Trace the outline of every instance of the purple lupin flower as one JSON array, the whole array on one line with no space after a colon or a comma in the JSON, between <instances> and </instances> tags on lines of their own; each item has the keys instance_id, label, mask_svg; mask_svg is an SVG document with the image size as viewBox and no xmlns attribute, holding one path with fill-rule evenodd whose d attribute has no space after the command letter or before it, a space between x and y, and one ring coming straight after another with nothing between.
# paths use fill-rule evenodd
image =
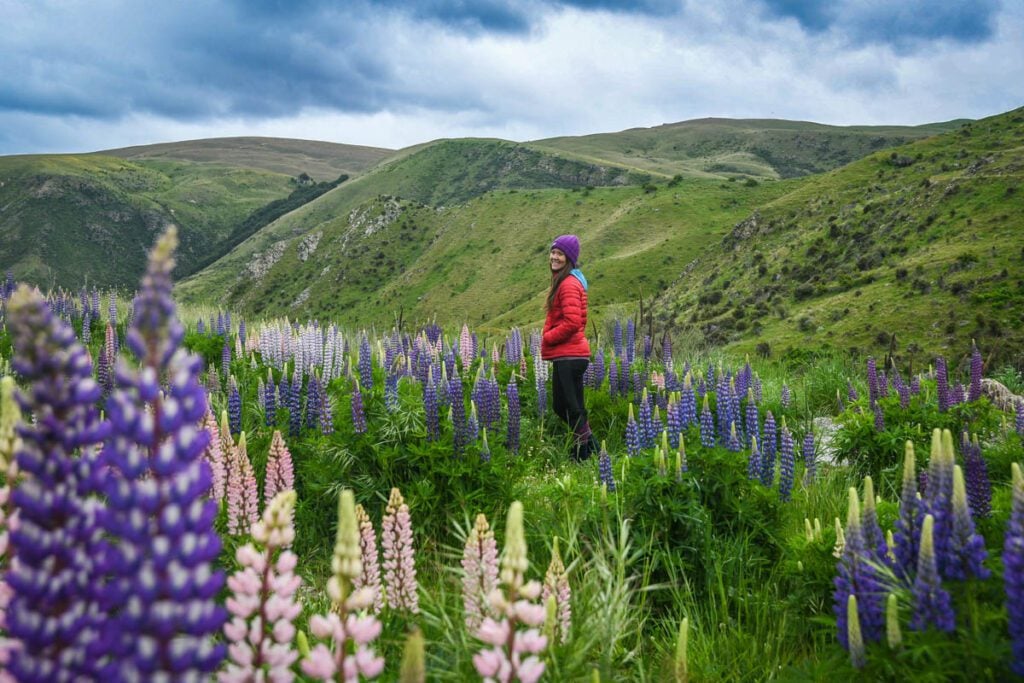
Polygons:
<instances>
[{"instance_id":1,"label":"purple lupin flower","mask_svg":"<svg viewBox=\"0 0 1024 683\"><path fill-rule=\"evenodd\" d=\"M732 422L730 426L729 436L726 442L726 449L732 452L738 452L742 450L742 445L736 427L736 423Z\"/></svg>"},{"instance_id":2,"label":"purple lupin flower","mask_svg":"<svg viewBox=\"0 0 1024 683\"><path fill-rule=\"evenodd\" d=\"M230 428L232 434L239 434L241 431L241 416L242 412L241 399L238 384L233 374L229 379L228 396L228 412Z\"/></svg>"},{"instance_id":3,"label":"purple lupin flower","mask_svg":"<svg viewBox=\"0 0 1024 683\"><path fill-rule=\"evenodd\" d=\"M1012 670L1019 675L1024 675L1024 474L1019 463L1013 463L1011 467L1012 475L1012 493L1011 512L1005 537L1002 557L1004 568L1004 586L1007 598L1008 623L1012 646L1013 657Z\"/></svg>"},{"instance_id":4,"label":"purple lupin flower","mask_svg":"<svg viewBox=\"0 0 1024 683\"><path fill-rule=\"evenodd\" d=\"M808 429L804 437L802 448L802 455L805 468L804 481L804 485L808 486L814 482L816 478L816 465L817 461L814 435L812 430Z\"/></svg>"},{"instance_id":5,"label":"purple lupin flower","mask_svg":"<svg viewBox=\"0 0 1024 683\"><path fill-rule=\"evenodd\" d=\"M683 389L680 398L680 413L682 426L682 430L686 429L691 425L698 424L696 395L692 383L691 377L688 373L685 377Z\"/></svg>"},{"instance_id":6,"label":"purple lupin flower","mask_svg":"<svg viewBox=\"0 0 1024 683\"><path fill-rule=\"evenodd\" d=\"M367 430L367 425L361 390L359 380L356 380L351 396L351 413L354 433L359 434L364 434Z\"/></svg>"},{"instance_id":7,"label":"purple lupin flower","mask_svg":"<svg viewBox=\"0 0 1024 683\"><path fill-rule=\"evenodd\" d=\"M319 407L318 421L321 434L328 435L334 433L333 420L333 401L330 395L327 394L326 390L322 390L322 395Z\"/></svg>"},{"instance_id":8,"label":"purple lupin flower","mask_svg":"<svg viewBox=\"0 0 1024 683\"><path fill-rule=\"evenodd\" d=\"M864 502L862 507L861 526L866 550L873 555L874 562L884 563L888 554L888 547L885 535L880 526L875 505L875 495L872 477L866 476L864 480Z\"/></svg>"},{"instance_id":9,"label":"purple lupin flower","mask_svg":"<svg viewBox=\"0 0 1024 683\"><path fill-rule=\"evenodd\" d=\"M744 418L745 422L745 433L748 438L752 436L760 440L759 413L757 404L754 398L752 389L748 388L747 392L747 399Z\"/></svg>"},{"instance_id":10,"label":"purple lupin flower","mask_svg":"<svg viewBox=\"0 0 1024 683\"><path fill-rule=\"evenodd\" d=\"M273 426L276 422L277 397L276 395L277 391L273 377L273 371L268 368L268 379L263 397L264 403L265 422L266 426Z\"/></svg>"},{"instance_id":11,"label":"purple lupin flower","mask_svg":"<svg viewBox=\"0 0 1024 683\"><path fill-rule=\"evenodd\" d=\"M762 485L766 487L771 487L774 480L777 445L777 431L775 419L771 411L768 411L764 422L763 437L761 444L760 467L761 465L760 477Z\"/></svg>"},{"instance_id":12,"label":"purple lupin flower","mask_svg":"<svg viewBox=\"0 0 1024 683\"><path fill-rule=\"evenodd\" d=\"M953 520L950 547L950 556L946 574L949 578L961 580L973 577L985 580L992 574L983 564L987 554L983 537L975 531L975 526L968 503L963 473L959 465L954 465L952 502Z\"/></svg>"},{"instance_id":13,"label":"purple lupin flower","mask_svg":"<svg viewBox=\"0 0 1024 683\"><path fill-rule=\"evenodd\" d=\"M973 440L969 440L966 432L963 432L962 451L965 463L964 470L969 505L973 516L980 518L988 517L991 513L991 485L987 470L987 465L982 455L981 448L975 433Z\"/></svg>"},{"instance_id":14,"label":"purple lupin flower","mask_svg":"<svg viewBox=\"0 0 1024 683\"><path fill-rule=\"evenodd\" d=\"M615 358L624 358L623 330L621 320L617 319L614 321L613 334L613 341Z\"/></svg>"},{"instance_id":15,"label":"purple lupin flower","mask_svg":"<svg viewBox=\"0 0 1024 683\"><path fill-rule=\"evenodd\" d=\"M461 455L468 442L468 429L462 383L456 369L448 383L449 402L451 407L451 417L453 429L453 449L455 455Z\"/></svg>"},{"instance_id":16,"label":"purple lupin flower","mask_svg":"<svg viewBox=\"0 0 1024 683\"><path fill-rule=\"evenodd\" d=\"M440 438L440 425L439 407L437 393L433 378L433 372L432 369L428 371L428 377L424 385L423 398L425 415L426 437L428 442L434 441Z\"/></svg>"},{"instance_id":17,"label":"purple lupin flower","mask_svg":"<svg viewBox=\"0 0 1024 683\"><path fill-rule=\"evenodd\" d=\"M232 350L227 336L225 336L222 349L221 364L221 374L222 378L227 379L230 374L230 366L232 355Z\"/></svg>"},{"instance_id":18,"label":"purple lupin flower","mask_svg":"<svg viewBox=\"0 0 1024 683\"><path fill-rule=\"evenodd\" d=\"M950 632L955 631L955 620L949 593L943 588L937 565L933 542L934 517L927 513L923 520L917 574L912 588L913 604L913 614L910 624L910 630L923 631L930 625L941 631Z\"/></svg>"},{"instance_id":19,"label":"purple lupin flower","mask_svg":"<svg viewBox=\"0 0 1024 683\"><path fill-rule=\"evenodd\" d=\"M880 397L879 378L875 358L869 357L866 362L867 368L867 379L869 394L869 405L874 406Z\"/></svg>"},{"instance_id":20,"label":"purple lupin flower","mask_svg":"<svg viewBox=\"0 0 1024 683\"><path fill-rule=\"evenodd\" d=\"M1018 435L1024 439L1024 400L1020 399L1016 401L1015 408L1015 428Z\"/></svg>"},{"instance_id":21,"label":"purple lupin flower","mask_svg":"<svg viewBox=\"0 0 1024 683\"><path fill-rule=\"evenodd\" d=\"M700 430L700 437L702 445L708 448L714 448L716 441L714 420L710 408L708 397L705 394L699 422Z\"/></svg>"},{"instance_id":22,"label":"purple lupin flower","mask_svg":"<svg viewBox=\"0 0 1024 683\"><path fill-rule=\"evenodd\" d=\"M967 400L973 402L979 400L982 394L982 384L983 360L980 352L977 347L976 343L972 339L972 353L970 363L970 382Z\"/></svg>"},{"instance_id":23,"label":"purple lupin flower","mask_svg":"<svg viewBox=\"0 0 1024 683\"><path fill-rule=\"evenodd\" d=\"M670 401L666 410L666 425L670 445L674 448L678 447L680 436L683 429L681 414L681 407L680 402L673 397Z\"/></svg>"},{"instance_id":24,"label":"purple lupin flower","mask_svg":"<svg viewBox=\"0 0 1024 683\"><path fill-rule=\"evenodd\" d=\"M650 399L646 387L642 389L638 417L640 444L641 448L653 448L656 439L655 426L654 426Z\"/></svg>"},{"instance_id":25,"label":"purple lupin flower","mask_svg":"<svg viewBox=\"0 0 1024 683\"><path fill-rule=\"evenodd\" d=\"M784 417L783 419L780 431L780 465L779 488L780 499L784 502L789 501L794 479L794 462L795 458L793 436L786 425Z\"/></svg>"},{"instance_id":26,"label":"purple lupin flower","mask_svg":"<svg viewBox=\"0 0 1024 683\"><path fill-rule=\"evenodd\" d=\"M938 406L939 412L945 412L952 405L950 391L946 361L944 357L940 356L936 359L935 366L935 374Z\"/></svg>"},{"instance_id":27,"label":"purple lupin flower","mask_svg":"<svg viewBox=\"0 0 1024 683\"><path fill-rule=\"evenodd\" d=\"M295 372L289 393L289 433L290 437L296 437L300 435L302 424L301 399L302 383L302 376L297 372ZM287 382L287 378L282 378L282 386Z\"/></svg>"},{"instance_id":28,"label":"purple lupin flower","mask_svg":"<svg viewBox=\"0 0 1024 683\"><path fill-rule=\"evenodd\" d=\"M125 340L141 364L139 371L120 363L117 370L118 387L108 403L113 432L101 455L107 470L102 481L108 504L102 525L112 541L103 560L110 580L103 587L103 604L108 612L105 648L110 658L103 677L110 680L154 680L162 677L203 679L217 669L224 655L224 647L213 640L225 621L225 612L214 600L225 579L214 567L221 545L213 526L218 504L207 498L212 474L202 455L209 439L207 431L196 427L207 411L206 393L199 382L202 360L179 347L183 334L171 295L171 274L178 233L172 227L160 238L150 256L148 269L134 305L135 314ZM167 381L166 393L160 389L161 378Z\"/></svg>"},{"instance_id":29,"label":"purple lupin flower","mask_svg":"<svg viewBox=\"0 0 1024 683\"><path fill-rule=\"evenodd\" d=\"M100 420L95 404L102 392L94 380L87 352L76 340L72 328L54 316L40 295L22 284L7 302L7 325L12 334L15 353L11 364L31 389L18 399L22 407L36 416L35 423L16 427L22 442L14 455L22 478L12 497L19 516L17 527L10 529L10 552L17 557L5 576L11 594L6 613L6 634L16 648L5 668L15 681L40 682L97 678L97 660L88 654L97 646L101 624L98 616L96 586L98 580L97 551L99 537L97 504L88 498L94 466L93 445L105 438L110 425Z\"/></svg>"},{"instance_id":30,"label":"purple lupin flower","mask_svg":"<svg viewBox=\"0 0 1024 683\"><path fill-rule=\"evenodd\" d=\"M885 428L884 414L879 403L873 403L874 423L874 428L876 432L883 432Z\"/></svg>"},{"instance_id":31,"label":"purple lupin flower","mask_svg":"<svg viewBox=\"0 0 1024 683\"><path fill-rule=\"evenodd\" d=\"M866 547L862 533L859 500L856 490L851 487L848 492L849 504L844 546L837 567L837 575L834 580L834 613L837 619L837 634L841 645L849 651L847 604L851 595L856 596L859 619L864 640L868 642L880 641L885 631L885 620L883 603L885 594L878 565Z\"/></svg>"},{"instance_id":32,"label":"purple lupin flower","mask_svg":"<svg viewBox=\"0 0 1024 683\"><path fill-rule=\"evenodd\" d=\"M308 428L316 428L320 413L322 403L324 399L324 392L319 379L315 373L310 375L307 387L307 392L305 414L305 426Z\"/></svg>"},{"instance_id":33,"label":"purple lupin flower","mask_svg":"<svg viewBox=\"0 0 1024 683\"><path fill-rule=\"evenodd\" d=\"M359 379L362 386L369 390L373 388L372 367L372 354L371 349L367 335L363 333L360 339L358 365Z\"/></svg>"},{"instance_id":34,"label":"purple lupin flower","mask_svg":"<svg viewBox=\"0 0 1024 683\"><path fill-rule=\"evenodd\" d=\"M505 445L509 452L518 455L520 438L520 427L521 409L517 385L513 374L510 380L506 390L508 409L507 432Z\"/></svg>"},{"instance_id":35,"label":"purple lupin flower","mask_svg":"<svg viewBox=\"0 0 1024 683\"><path fill-rule=\"evenodd\" d=\"M895 523L894 544L893 551L898 569L903 576L910 576L918 558L920 537L921 503L918 497L917 482L915 471L915 455L913 441L906 441L899 515Z\"/></svg>"},{"instance_id":36,"label":"purple lupin flower","mask_svg":"<svg viewBox=\"0 0 1024 683\"><path fill-rule=\"evenodd\" d=\"M631 318L627 320L625 346L625 362L626 366L632 366L635 356L635 334L636 330L634 320Z\"/></svg>"},{"instance_id":37,"label":"purple lupin flower","mask_svg":"<svg viewBox=\"0 0 1024 683\"><path fill-rule=\"evenodd\" d=\"M487 430L485 427L482 431L482 437L480 451L480 458L481 462L486 463L490 461L491 457L491 453L488 442L487 435Z\"/></svg>"},{"instance_id":38,"label":"purple lupin flower","mask_svg":"<svg viewBox=\"0 0 1024 683\"><path fill-rule=\"evenodd\" d=\"M751 442L750 453L748 459L748 466L747 473L748 479L752 481L759 480L761 468L760 461L760 454L758 448L756 435L749 438Z\"/></svg>"},{"instance_id":39,"label":"purple lupin flower","mask_svg":"<svg viewBox=\"0 0 1024 683\"><path fill-rule=\"evenodd\" d=\"M615 492L616 488L616 483L614 477L611 457L606 447L606 443L602 441L601 447L598 460L599 474L599 481L606 487L608 492Z\"/></svg>"},{"instance_id":40,"label":"purple lupin flower","mask_svg":"<svg viewBox=\"0 0 1024 683\"><path fill-rule=\"evenodd\" d=\"M781 390L780 401L783 408L788 408L791 402L792 394L788 384L783 383Z\"/></svg>"},{"instance_id":41,"label":"purple lupin flower","mask_svg":"<svg viewBox=\"0 0 1024 683\"><path fill-rule=\"evenodd\" d=\"M923 494L923 510L925 514L931 514L934 519L934 550L939 571L941 575L948 578L947 569L950 563L950 546L953 520L952 509L952 496L954 457L951 433L947 430L934 429L932 438L930 460L928 474L928 485Z\"/></svg>"},{"instance_id":42,"label":"purple lupin flower","mask_svg":"<svg viewBox=\"0 0 1024 683\"><path fill-rule=\"evenodd\" d=\"M847 398L849 402L854 402L858 400L858 395L856 390L852 384L852 382L848 381L848 385Z\"/></svg>"},{"instance_id":43,"label":"purple lupin flower","mask_svg":"<svg viewBox=\"0 0 1024 683\"><path fill-rule=\"evenodd\" d=\"M628 415L625 433L625 443L628 456L635 456L641 451L641 441L640 428L634 416L633 406L631 402L628 407Z\"/></svg>"}]
</instances>

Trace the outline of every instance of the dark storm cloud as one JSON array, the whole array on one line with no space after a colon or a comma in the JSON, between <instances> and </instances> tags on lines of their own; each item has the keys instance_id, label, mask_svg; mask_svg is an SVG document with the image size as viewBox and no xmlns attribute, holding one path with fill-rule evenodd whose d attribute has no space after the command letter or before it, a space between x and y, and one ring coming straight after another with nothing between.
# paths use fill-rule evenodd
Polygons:
<instances>
[{"instance_id":1,"label":"dark storm cloud","mask_svg":"<svg viewBox=\"0 0 1024 683\"><path fill-rule=\"evenodd\" d=\"M890 44L902 50L913 49L933 40L946 39L962 43L973 43L983 41L991 37L994 30L995 17L1000 8L1000 0L975 0L971 2L960 0L902 0L894 2L878 2L874 0L842 0L834 2L815 0L761 0L770 16L795 19L806 30L813 33L834 31L856 44Z\"/></svg>"}]
</instances>

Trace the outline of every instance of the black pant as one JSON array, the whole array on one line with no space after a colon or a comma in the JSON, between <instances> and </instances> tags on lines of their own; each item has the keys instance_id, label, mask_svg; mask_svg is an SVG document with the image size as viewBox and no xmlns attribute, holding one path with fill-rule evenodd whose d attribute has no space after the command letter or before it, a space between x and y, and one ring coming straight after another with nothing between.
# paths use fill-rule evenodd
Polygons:
<instances>
[{"instance_id":1,"label":"black pant","mask_svg":"<svg viewBox=\"0 0 1024 683\"><path fill-rule=\"evenodd\" d=\"M571 455L576 459L584 459L596 450L596 441L591 433L584 403L584 395L583 376L589 364L588 359L564 359L552 361L552 396L554 412L571 427L574 434L573 445Z\"/></svg>"}]
</instances>

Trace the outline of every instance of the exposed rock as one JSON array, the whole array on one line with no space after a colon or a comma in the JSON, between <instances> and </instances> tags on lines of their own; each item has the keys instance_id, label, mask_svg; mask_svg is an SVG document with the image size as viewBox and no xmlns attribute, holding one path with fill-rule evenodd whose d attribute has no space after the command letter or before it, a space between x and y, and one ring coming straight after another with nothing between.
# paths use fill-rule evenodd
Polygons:
<instances>
[{"instance_id":1,"label":"exposed rock","mask_svg":"<svg viewBox=\"0 0 1024 683\"><path fill-rule=\"evenodd\" d=\"M308 235L301 240L298 246L298 257L300 261L305 262L316 250L319 242L323 234L321 230Z\"/></svg>"},{"instance_id":2,"label":"exposed rock","mask_svg":"<svg viewBox=\"0 0 1024 683\"><path fill-rule=\"evenodd\" d=\"M816 417L813 421L813 429L816 436L817 448L816 446L817 462L835 465L836 448L832 445L833 438L839 428L837 424L829 417Z\"/></svg>"},{"instance_id":3,"label":"exposed rock","mask_svg":"<svg viewBox=\"0 0 1024 683\"><path fill-rule=\"evenodd\" d=\"M1024 398L1011 392L1005 385L995 380L987 378L982 378L982 395L986 397L997 407L1002 410L1011 412L1015 411L1017 403L1024 401Z\"/></svg>"},{"instance_id":4,"label":"exposed rock","mask_svg":"<svg viewBox=\"0 0 1024 683\"><path fill-rule=\"evenodd\" d=\"M253 258L246 266L246 270L251 278L259 280L263 278L269 271L280 259L283 256L287 243L283 241L275 242L266 252L255 254Z\"/></svg>"},{"instance_id":5,"label":"exposed rock","mask_svg":"<svg viewBox=\"0 0 1024 683\"><path fill-rule=\"evenodd\" d=\"M311 288L307 287L300 293L292 303L292 307L299 306L308 300L311 292Z\"/></svg>"},{"instance_id":6,"label":"exposed rock","mask_svg":"<svg viewBox=\"0 0 1024 683\"><path fill-rule=\"evenodd\" d=\"M349 214L349 221L350 231L363 231L363 236L368 237L391 224L401 216L402 209L400 201L396 197L385 196L379 200L351 210ZM375 212L379 209L380 213Z\"/></svg>"}]
</instances>

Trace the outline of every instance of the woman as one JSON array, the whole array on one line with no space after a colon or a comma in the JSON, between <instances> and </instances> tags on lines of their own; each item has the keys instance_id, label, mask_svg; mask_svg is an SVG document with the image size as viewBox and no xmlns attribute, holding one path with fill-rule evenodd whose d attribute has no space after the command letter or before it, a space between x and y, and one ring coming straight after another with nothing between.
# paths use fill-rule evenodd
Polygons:
<instances>
[{"instance_id":1,"label":"woman","mask_svg":"<svg viewBox=\"0 0 1024 683\"><path fill-rule=\"evenodd\" d=\"M573 429L574 440L570 456L580 462L597 450L596 441L591 432L584 403L583 376L589 364L590 348L584 333L587 321L587 280L577 266L580 250L579 238L574 235L560 235L553 241L549 255L551 283L547 299L547 311L541 346L541 357L553 364L553 410Z\"/></svg>"}]
</instances>

